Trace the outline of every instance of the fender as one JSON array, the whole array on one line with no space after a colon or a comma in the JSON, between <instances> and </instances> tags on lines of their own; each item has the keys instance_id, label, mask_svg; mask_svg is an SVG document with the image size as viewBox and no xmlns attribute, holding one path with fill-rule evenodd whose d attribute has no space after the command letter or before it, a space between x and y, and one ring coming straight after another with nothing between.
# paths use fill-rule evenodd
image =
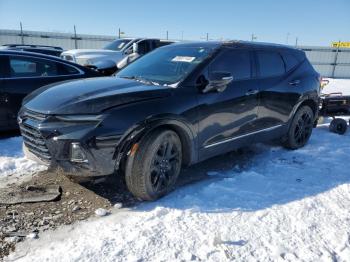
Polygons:
<instances>
[{"instance_id":1,"label":"fender","mask_svg":"<svg viewBox=\"0 0 350 262\"><path fill-rule=\"evenodd\" d=\"M121 164L125 159L129 152L133 144L137 143L139 141L148 134L154 130L158 128L167 126L175 131L179 134L181 141L184 146L184 150L185 164L190 165L198 162L197 140L197 133L193 125L186 120L180 116L176 115L161 115L159 116L153 116L129 128L124 134L119 141L114 154L112 158L116 160L115 169L117 171L121 168Z\"/></svg>"}]
</instances>

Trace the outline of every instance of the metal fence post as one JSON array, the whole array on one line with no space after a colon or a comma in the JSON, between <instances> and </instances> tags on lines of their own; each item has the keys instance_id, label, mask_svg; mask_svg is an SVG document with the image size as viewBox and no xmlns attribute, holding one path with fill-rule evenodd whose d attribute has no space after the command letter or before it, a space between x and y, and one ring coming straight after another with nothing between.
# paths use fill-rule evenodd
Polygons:
<instances>
[{"instance_id":1,"label":"metal fence post","mask_svg":"<svg viewBox=\"0 0 350 262\"><path fill-rule=\"evenodd\" d=\"M334 78L335 74L335 72L337 64L338 56L340 46L340 42L339 40L338 45L336 51L335 57L334 61L332 74L332 78Z\"/></svg>"}]
</instances>

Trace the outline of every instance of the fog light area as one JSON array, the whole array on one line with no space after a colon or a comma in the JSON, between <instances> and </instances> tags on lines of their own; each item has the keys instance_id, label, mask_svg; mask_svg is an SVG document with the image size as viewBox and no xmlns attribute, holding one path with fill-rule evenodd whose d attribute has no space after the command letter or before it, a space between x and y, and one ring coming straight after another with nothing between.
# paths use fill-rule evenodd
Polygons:
<instances>
[{"instance_id":1,"label":"fog light area","mask_svg":"<svg viewBox=\"0 0 350 262\"><path fill-rule=\"evenodd\" d=\"M80 144L81 143L71 143L70 152L70 159L72 162L76 162L83 163L88 162L88 161L84 152Z\"/></svg>"}]
</instances>

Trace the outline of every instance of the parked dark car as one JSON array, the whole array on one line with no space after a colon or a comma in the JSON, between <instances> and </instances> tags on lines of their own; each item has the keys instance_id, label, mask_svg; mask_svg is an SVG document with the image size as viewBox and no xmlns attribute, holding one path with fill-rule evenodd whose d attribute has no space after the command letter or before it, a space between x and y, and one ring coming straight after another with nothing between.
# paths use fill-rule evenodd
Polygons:
<instances>
[{"instance_id":1,"label":"parked dark car","mask_svg":"<svg viewBox=\"0 0 350 262\"><path fill-rule=\"evenodd\" d=\"M0 50L12 50L23 51L39 53L49 55L55 56L59 57L64 50L60 47L53 46L37 45L14 44L7 44L0 47Z\"/></svg>"},{"instance_id":2,"label":"parked dark car","mask_svg":"<svg viewBox=\"0 0 350 262\"><path fill-rule=\"evenodd\" d=\"M60 81L81 78L100 76L100 74L94 71L79 65L71 63L55 57L34 53L18 51L0 51L0 130L10 130L18 128L17 121L17 115L22 103L23 98L30 93L40 87Z\"/></svg>"},{"instance_id":3,"label":"parked dark car","mask_svg":"<svg viewBox=\"0 0 350 262\"><path fill-rule=\"evenodd\" d=\"M29 156L48 164L58 165L72 174L87 176L108 175L116 172L124 174L128 188L137 197L146 200L152 200L164 195L172 189L183 165L190 165L252 143L275 139L280 139L287 148L296 149L305 145L311 135L313 126L318 113L319 91L320 84L319 75L310 64L303 51L279 45L244 42L201 42L197 43L179 43L160 48L144 56L119 72L115 77L81 80L58 84L49 89L37 91L26 102L21 110L19 120L26 150Z\"/></svg>"}]
</instances>

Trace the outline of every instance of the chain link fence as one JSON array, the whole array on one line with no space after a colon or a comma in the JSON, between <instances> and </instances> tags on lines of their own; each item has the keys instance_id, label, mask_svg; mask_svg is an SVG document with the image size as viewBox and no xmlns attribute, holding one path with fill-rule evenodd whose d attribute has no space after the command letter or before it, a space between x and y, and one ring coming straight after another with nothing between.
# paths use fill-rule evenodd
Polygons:
<instances>
[{"instance_id":1,"label":"chain link fence","mask_svg":"<svg viewBox=\"0 0 350 262\"><path fill-rule=\"evenodd\" d=\"M101 48L118 37L119 36L111 36L93 35L70 33L41 32L37 31L5 30L0 30L0 45L9 44L25 44L40 45L59 46L66 50L73 49L97 49ZM299 46L297 47L305 51L308 58L315 68L323 77L342 78L350 78L350 49L331 47L325 47Z\"/></svg>"}]
</instances>

